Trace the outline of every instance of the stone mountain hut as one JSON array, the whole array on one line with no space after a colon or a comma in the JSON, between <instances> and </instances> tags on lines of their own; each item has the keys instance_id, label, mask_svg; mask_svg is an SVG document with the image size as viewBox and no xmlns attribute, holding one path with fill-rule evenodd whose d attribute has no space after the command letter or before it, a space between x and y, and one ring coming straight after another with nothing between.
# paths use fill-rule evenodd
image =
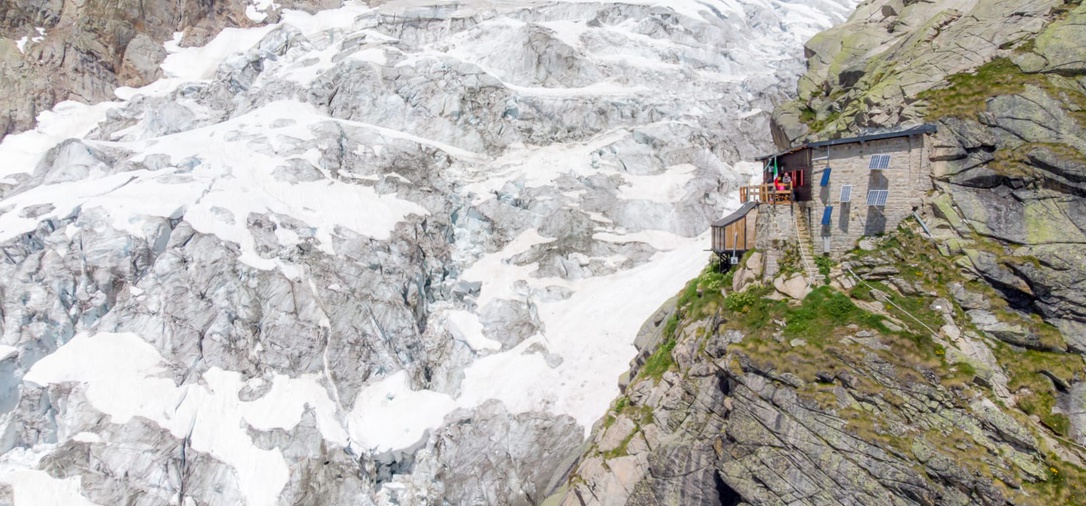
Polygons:
<instances>
[{"instance_id":1,"label":"stone mountain hut","mask_svg":"<svg viewBox=\"0 0 1086 506\"><path fill-rule=\"evenodd\" d=\"M862 236L879 234L892 230L920 205L924 192L932 188L930 163L928 159L929 136L936 131L935 125L926 124L907 129L803 144L781 152L756 158L763 163L763 184L739 189L744 205L740 210L713 224L713 251L719 255L724 251L769 247L771 240L799 239L807 251L837 257L854 247ZM794 184L785 191L777 190L772 183L776 177L784 178L786 173ZM752 244L742 241L732 243L740 226L744 230L757 229L748 239ZM746 204L768 204L760 211L747 208Z\"/></svg>"}]
</instances>

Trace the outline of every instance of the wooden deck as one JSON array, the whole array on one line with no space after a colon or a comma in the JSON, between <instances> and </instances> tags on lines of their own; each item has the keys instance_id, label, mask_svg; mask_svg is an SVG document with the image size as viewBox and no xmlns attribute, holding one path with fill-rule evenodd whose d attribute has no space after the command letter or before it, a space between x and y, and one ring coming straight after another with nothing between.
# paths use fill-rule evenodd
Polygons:
<instances>
[{"instance_id":1,"label":"wooden deck","mask_svg":"<svg viewBox=\"0 0 1086 506\"><path fill-rule=\"evenodd\" d=\"M740 187L740 202L757 202L776 205L777 204L790 204L792 201L792 189L791 185L785 185L785 190L775 190L774 184L764 184L762 185L756 185Z\"/></svg>"}]
</instances>

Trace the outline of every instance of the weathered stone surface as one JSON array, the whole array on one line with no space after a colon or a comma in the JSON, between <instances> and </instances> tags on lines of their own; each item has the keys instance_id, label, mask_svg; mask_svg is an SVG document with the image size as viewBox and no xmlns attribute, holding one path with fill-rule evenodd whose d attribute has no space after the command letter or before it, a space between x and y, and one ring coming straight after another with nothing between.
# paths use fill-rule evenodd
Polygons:
<instances>
[{"instance_id":1,"label":"weathered stone surface","mask_svg":"<svg viewBox=\"0 0 1086 506\"><path fill-rule=\"evenodd\" d=\"M149 83L162 76L160 65L166 56L166 52L161 43L144 33L138 33L129 43L124 52L121 68L118 74L118 81L124 85L137 87L144 84Z\"/></svg>"},{"instance_id":2,"label":"weathered stone surface","mask_svg":"<svg viewBox=\"0 0 1086 506\"><path fill-rule=\"evenodd\" d=\"M1020 142L1028 142L1054 144L1065 144L1081 152L1086 150L1086 133L1072 115L1072 110L1060 98L1051 96L1038 86L1026 85L1021 93L997 96L989 100L987 109L989 114L987 121L1003 144L1015 145Z\"/></svg>"},{"instance_id":3,"label":"weathered stone surface","mask_svg":"<svg viewBox=\"0 0 1086 506\"><path fill-rule=\"evenodd\" d=\"M703 353L678 363L685 382L669 381L670 372L658 383L643 380L632 387L644 393L630 397L633 411L651 409L654 422L637 426L634 437L645 436L647 461L642 454L608 458L602 449L612 447L616 436L608 431L595 439L601 453L589 453L575 471L563 505L629 504L925 504L1004 504L1007 498L999 487L964 468L952 452L973 451L967 446L950 447L929 438L951 433L966 434L971 443L1002 457L985 460L994 474L1013 481L1018 474L1030 480L1044 479L1044 456L1033 433L987 399L974 400L969 407L961 406L937 380L904 380L890 363L871 352L866 360L848 361L847 369L878 383L874 390L862 391L855 375L817 372L813 380L834 387L836 402L832 406L816 403L804 393L807 383L792 373L781 373L764 360L753 360L731 346L742 341L729 333L708 335ZM715 375L689 375L703 360L717 364ZM871 437L902 438L912 446L910 450L876 442ZM862 406L864 411L855 423L842 418L841 408ZM878 341L878 334L864 330L841 346L856 346L856 340ZM990 371L984 375L1006 395L1006 377ZM999 365L988 355L963 354L971 363ZM828 356L819 364L830 370L845 358ZM699 338L690 334L680 339L676 350ZM861 436L853 431L860 423L869 427ZM892 404L883 399L886 392L895 392ZM978 322L986 322L987 314L978 313ZM871 350L889 349L883 343ZM740 363L741 371L726 365ZM949 311L949 301L938 302ZM627 432L626 423L615 434Z\"/></svg>"},{"instance_id":4,"label":"weathered stone surface","mask_svg":"<svg viewBox=\"0 0 1086 506\"><path fill-rule=\"evenodd\" d=\"M759 280L762 274L763 270L764 255L758 251L751 253L742 266L738 267L733 277L732 290L738 292L744 290L752 283Z\"/></svg>"},{"instance_id":5,"label":"weathered stone surface","mask_svg":"<svg viewBox=\"0 0 1086 506\"><path fill-rule=\"evenodd\" d=\"M1066 74L1086 74L1086 56L1079 41L1086 40L1086 6L1079 5L1066 18L1055 23L1037 37L1033 52L1043 58L1043 64L1036 71Z\"/></svg>"},{"instance_id":6,"label":"weathered stone surface","mask_svg":"<svg viewBox=\"0 0 1086 506\"><path fill-rule=\"evenodd\" d=\"M240 0L205 2L194 0L171 1L105 0L50 0L42 2L30 0L14 0L0 5L0 91L0 140L8 133L25 130L35 124L36 116L61 101L70 100L93 103L114 98L113 91L118 86L143 86L163 75L159 66L166 54L162 43L173 38L174 32L183 32L182 46L201 46L226 27L246 27L258 24L245 13L251 2ZM342 5L342 0L292 0L276 3L266 21L276 22L281 8L295 8L313 12ZM25 35L28 39L21 52L14 43Z\"/></svg>"},{"instance_id":7,"label":"weathered stone surface","mask_svg":"<svg viewBox=\"0 0 1086 506\"><path fill-rule=\"evenodd\" d=\"M811 290L807 281L801 274L796 274L785 280L782 276L774 280L774 286L777 291L794 299L798 300L802 300Z\"/></svg>"},{"instance_id":8,"label":"weathered stone surface","mask_svg":"<svg viewBox=\"0 0 1086 506\"><path fill-rule=\"evenodd\" d=\"M25 35L36 38L27 43L22 53L16 51L7 58L0 58L0 123L0 136L32 126L38 113L63 100L93 102L113 98L113 89L120 85L142 86L161 74L158 65L166 53L160 44L173 37L174 32L200 27L209 33L217 33L223 26L248 26L252 23L245 15L246 2L237 0L225 2L207 3L193 1L173 2L104 1L100 0L33 2L19 0L0 7L0 33L15 40ZM42 27L44 36L34 30Z\"/></svg>"},{"instance_id":9,"label":"weathered stone surface","mask_svg":"<svg viewBox=\"0 0 1086 506\"><path fill-rule=\"evenodd\" d=\"M943 162L944 168L932 176L955 184L943 187L949 194L932 199L936 215L947 219L956 232L967 237L974 232L994 240L1014 254L999 258L989 253L966 250L972 266L987 282L1000 289L1017 307L1029 307L1063 330L1064 338L1076 349L1086 349L1086 341L1078 329L1086 320L1085 300L1079 294L1086 272L1080 259L1086 238L1086 163L1079 155L1086 146L1086 134L1072 115L1077 107L1067 95L1051 96L1039 87L1026 86L1021 93L1001 96L989 101L989 111L983 118L983 124L968 120L946 119L941 121L941 128L953 136L964 157L958 160ZM1014 151L1022 156L1010 168L995 155ZM959 300L965 305L980 306L980 302ZM1054 81L1067 80L1062 76L1051 76Z\"/></svg>"},{"instance_id":10,"label":"weathered stone surface","mask_svg":"<svg viewBox=\"0 0 1086 506\"><path fill-rule=\"evenodd\" d=\"M1066 407L1065 411L1069 419L1071 427L1070 434L1073 439L1080 444L1086 443L1086 382L1079 382L1070 387L1066 400Z\"/></svg>"},{"instance_id":11,"label":"weathered stone surface","mask_svg":"<svg viewBox=\"0 0 1086 506\"><path fill-rule=\"evenodd\" d=\"M950 293L962 308L967 310L974 309L986 309L990 307L990 301L981 294L967 290L962 284L957 282L949 285Z\"/></svg>"},{"instance_id":12,"label":"weathered stone surface","mask_svg":"<svg viewBox=\"0 0 1086 506\"><path fill-rule=\"evenodd\" d=\"M627 417L620 415L611 426L605 429L598 443L598 447L601 452L612 452L628 441L635 428L634 422Z\"/></svg>"},{"instance_id":13,"label":"weathered stone surface","mask_svg":"<svg viewBox=\"0 0 1086 506\"><path fill-rule=\"evenodd\" d=\"M1079 196L1086 195L1086 161L1068 159L1056 154L1046 147L1038 147L1031 150L1026 154L1031 165L1044 172L1045 178L1053 180L1060 185L1068 187Z\"/></svg>"},{"instance_id":14,"label":"weathered stone surface","mask_svg":"<svg viewBox=\"0 0 1086 506\"><path fill-rule=\"evenodd\" d=\"M800 79L798 100L777 108L773 120L774 141L783 149L805 138L846 136L859 130L884 128L923 121L924 103L915 99L919 93L940 84L946 76L972 70L999 54L1003 47L1040 32L1048 20L1049 11L1059 3L1053 0L1037 0L1024 3L1011 0L977 3L958 2L873 2L860 5L847 23L816 35L807 42L808 73ZM952 159L965 154L952 148L939 148L935 159ZM802 111L822 122L820 132L811 132ZM1071 46L1066 49L1053 47L1055 52L1075 52ZM894 15L888 16L882 7L890 7Z\"/></svg>"}]
</instances>

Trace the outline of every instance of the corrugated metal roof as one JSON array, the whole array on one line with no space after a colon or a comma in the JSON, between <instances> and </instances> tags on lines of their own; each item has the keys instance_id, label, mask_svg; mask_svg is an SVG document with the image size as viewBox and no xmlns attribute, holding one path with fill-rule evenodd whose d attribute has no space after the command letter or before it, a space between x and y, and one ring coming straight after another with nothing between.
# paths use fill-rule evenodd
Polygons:
<instances>
[{"instance_id":1,"label":"corrugated metal roof","mask_svg":"<svg viewBox=\"0 0 1086 506\"><path fill-rule=\"evenodd\" d=\"M711 224L714 227L724 227L733 223L744 217L753 209L758 205L758 202L747 202L734 212Z\"/></svg>"},{"instance_id":2,"label":"corrugated metal roof","mask_svg":"<svg viewBox=\"0 0 1086 506\"><path fill-rule=\"evenodd\" d=\"M775 157L779 157L799 151L808 147L808 144L803 144L798 146L793 147L787 150L776 153L755 158L758 161L762 161L770 159Z\"/></svg>"},{"instance_id":3,"label":"corrugated metal roof","mask_svg":"<svg viewBox=\"0 0 1086 506\"><path fill-rule=\"evenodd\" d=\"M926 123L918 126L902 130L864 135L853 137L814 142L799 145L781 152L755 158L755 160L762 161L769 159L786 155L803 149L824 147L845 144L916 135L936 132L937 128L935 124Z\"/></svg>"}]
</instances>

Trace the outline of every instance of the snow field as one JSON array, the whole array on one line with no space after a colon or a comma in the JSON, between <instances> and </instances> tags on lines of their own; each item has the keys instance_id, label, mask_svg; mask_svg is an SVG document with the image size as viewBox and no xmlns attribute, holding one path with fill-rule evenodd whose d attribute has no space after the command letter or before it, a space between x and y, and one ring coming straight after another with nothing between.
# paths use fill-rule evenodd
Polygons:
<instances>
[{"instance_id":1,"label":"snow field","mask_svg":"<svg viewBox=\"0 0 1086 506\"><path fill-rule=\"evenodd\" d=\"M130 333L79 334L54 353L42 359L24 377L24 381L40 385L74 382L84 384L88 401L97 409L110 416L111 423L123 424L136 415L150 419L179 438L190 437L193 450L207 453L236 468L242 492L252 506L276 504L279 493L289 478L289 469L279 450L261 450L254 445L245 430L246 425L258 430L282 429L289 430L298 424L305 409L314 410L321 435L329 441L346 446L347 433L336 419L336 409L316 375L304 375L295 379L279 375L273 376L271 389L257 400L246 402L239 400L238 393L246 384L240 373L213 368L202 376L202 382L177 386L169 373L169 366L153 347L140 337Z\"/></svg>"}]
</instances>

